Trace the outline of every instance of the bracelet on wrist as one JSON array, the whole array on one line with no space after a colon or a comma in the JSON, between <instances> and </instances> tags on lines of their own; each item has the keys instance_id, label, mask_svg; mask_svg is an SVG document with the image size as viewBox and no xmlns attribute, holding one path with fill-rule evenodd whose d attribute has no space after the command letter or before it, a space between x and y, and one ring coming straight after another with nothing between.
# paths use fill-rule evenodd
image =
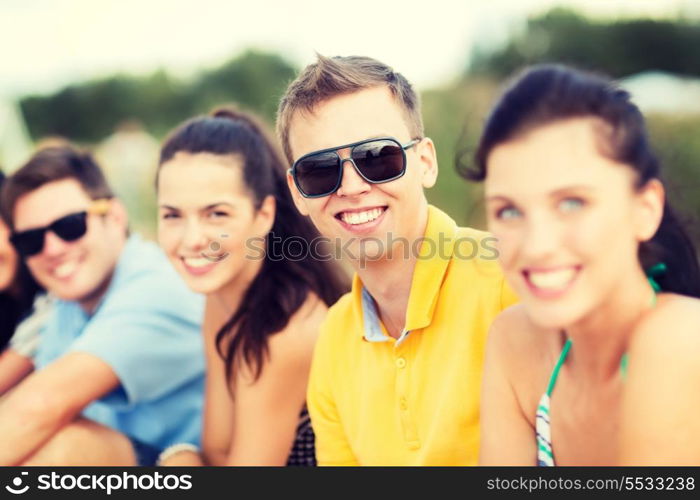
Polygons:
<instances>
[{"instance_id":1,"label":"bracelet on wrist","mask_svg":"<svg viewBox=\"0 0 700 500\"><path fill-rule=\"evenodd\" d=\"M160 466L166 461L176 455L183 452L190 451L188 452L199 453L200 449L198 447L190 443L178 443L170 446L163 450L158 457L156 464Z\"/></svg>"}]
</instances>

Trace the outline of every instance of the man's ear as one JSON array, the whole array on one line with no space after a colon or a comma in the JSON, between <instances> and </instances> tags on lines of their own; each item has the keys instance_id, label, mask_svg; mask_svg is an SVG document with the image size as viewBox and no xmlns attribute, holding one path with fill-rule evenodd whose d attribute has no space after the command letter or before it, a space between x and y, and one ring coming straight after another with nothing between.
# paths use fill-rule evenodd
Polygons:
<instances>
[{"instance_id":1,"label":"man's ear","mask_svg":"<svg viewBox=\"0 0 700 500\"><path fill-rule=\"evenodd\" d=\"M438 164L434 142L429 138L425 136L415 147L420 163L422 184L424 188L430 188L434 186L436 182L438 173Z\"/></svg>"},{"instance_id":2,"label":"man's ear","mask_svg":"<svg viewBox=\"0 0 700 500\"><path fill-rule=\"evenodd\" d=\"M109 210L106 215L106 217L115 222L118 226L118 227L124 231L128 228L128 213L123 203L119 199L115 197L108 200L109 205Z\"/></svg>"},{"instance_id":3,"label":"man's ear","mask_svg":"<svg viewBox=\"0 0 700 500\"><path fill-rule=\"evenodd\" d=\"M297 209L302 215L307 216L309 215L306 205L305 198L301 195L294 182L291 172L287 172L287 184L291 194L294 203Z\"/></svg>"},{"instance_id":4,"label":"man's ear","mask_svg":"<svg viewBox=\"0 0 700 500\"><path fill-rule=\"evenodd\" d=\"M265 237L271 230L274 224L276 213L276 199L271 195L266 196L256 214L255 218L256 232L258 236Z\"/></svg>"},{"instance_id":5,"label":"man's ear","mask_svg":"<svg viewBox=\"0 0 700 500\"><path fill-rule=\"evenodd\" d=\"M637 192L637 209L635 213L634 227L636 236L639 241L648 241L654 236L658 229L662 220L665 201L665 191L662 183L657 179L651 179Z\"/></svg>"}]
</instances>

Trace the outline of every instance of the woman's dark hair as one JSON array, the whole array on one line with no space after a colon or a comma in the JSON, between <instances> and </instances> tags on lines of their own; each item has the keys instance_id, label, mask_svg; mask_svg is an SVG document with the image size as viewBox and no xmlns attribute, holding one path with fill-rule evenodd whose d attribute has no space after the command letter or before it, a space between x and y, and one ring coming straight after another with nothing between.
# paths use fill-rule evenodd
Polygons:
<instances>
[{"instance_id":1,"label":"woman's dark hair","mask_svg":"<svg viewBox=\"0 0 700 500\"><path fill-rule=\"evenodd\" d=\"M515 77L493 108L487 120L474 157L474 165L457 167L461 174L469 180L482 181L487 177L487 162L489 155L496 146L509 141L534 128L562 120L578 117L595 117L607 124L612 132L603 135L605 153L613 160L627 165L637 173L636 188L643 188L651 179L661 179L660 163L651 148L643 116L635 104L631 102L629 93L621 89L610 79L560 65L538 65L529 68ZM700 272L697 253L690 238L666 199L663 209L663 217L657 232L651 240L639 245L639 260L643 268L647 269L661 262L666 264L666 272L657 279L663 290L700 298Z\"/></svg>"},{"instance_id":2,"label":"woman's dark hair","mask_svg":"<svg viewBox=\"0 0 700 500\"><path fill-rule=\"evenodd\" d=\"M264 359L268 354L268 338L285 327L291 317L305 302L310 292L314 293L329 307L348 289L347 279L338 266L330 258L330 253L319 257L317 248L311 249L311 243L320 236L311 222L296 210L286 182L286 167L276 143L257 119L250 114L229 108L220 108L205 116L196 117L187 121L174 130L166 140L161 150L159 169L178 152L235 155L243 159L243 179L252 196L257 210L268 195L276 199L276 215L270 234L283 240L294 237L295 251L301 244L300 259L286 259L272 258L271 238L267 238L265 259L259 272L245 293L238 308L220 329L216 338L218 351L226 363L226 377L231 378L235 362L243 361L251 368L256 379L261 375Z\"/></svg>"},{"instance_id":3,"label":"woman's dark hair","mask_svg":"<svg viewBox=\"0 0 700 500\"><path fill-rule=\"evenodd\" d=\"M35 295L40 291L40 288L32 277L24 262L18 258L17 269L12 283L10 289L0 290L0 351L5 349L17 326L22 319L31 311ZM0 187L4 184L5 178L4 174L0 171Z\"/></svg>"}]
</instances>

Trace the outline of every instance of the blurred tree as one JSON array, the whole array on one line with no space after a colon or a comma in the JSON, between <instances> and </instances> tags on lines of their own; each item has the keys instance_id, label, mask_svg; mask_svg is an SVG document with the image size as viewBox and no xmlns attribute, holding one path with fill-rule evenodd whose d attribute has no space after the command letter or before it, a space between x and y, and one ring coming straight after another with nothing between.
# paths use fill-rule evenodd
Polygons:
<instances>
[{"instance_id":1,"label":"blurred tree","mask_svg":"<svg viewBox=\"0 0 700 500\"><path fill-rule=\"evenodd\" d=\"M144 78L120 75L69 86L52 95L26 97L20 103L31 135L35 139L47 136L62 136L77 142L95 143L110 134L120 122L131 119L139 120L149 130L160 136L180 121L195 114L207 112L215 105L231 101L259 113L269 121L273 121L278 99L288 83L296 75L296 68L277 55L254 51L247 51L218 68L206 71L189 83L175 80L162 69Z\"/></svg>"},{"instance_id":2,"label":"blurred tree","mask_svg":"<svg viewBox=\"0 0 700 500\"><path fill-rule=\"evenodd\" d=\"M249 50L215 70L204 73L191 89L201 109L205 111L218 104L233 101L260 114L270 122L274 122L277 106L280 98L289 83L296 75L297 69L278 55Z\"/></svg>"},{"instance_id":3,"label":"blurred tree","mask_svg":"<svg viewBox=\"0 0 700 500\"><path fill-rule=\"evenodd\" d=\"M602 71L615 77L621 77L652 69L687 75L700 76L700 51L692 49L700 45L700 23L683 20L655 20L643 19L621 20L591 20L569 9L556 8L540 16L529 19L522 33L514 34L505 46L492 51L479 46L474 52L467 72L503 77L528 64L553 61L571 64L588 69Z\"/></svg>"},{"instance_id":4,"label":"blurred tree","mask_svg":"<svg viewBox=\"0 0 700 500\"><path fill-rule=\"evenodd\" d=\"M117 124L129 119L136 118L151 127L157 127L187 115L190 106L181 84L174 82L164 71L159 71L143 79L121 75L69 86L52 95L46 96L34 96L23 99L21 105L31 134L35 139L50 135L57 135L81 142L97 142L112 132Z\"/></svg>"}]
</instances>

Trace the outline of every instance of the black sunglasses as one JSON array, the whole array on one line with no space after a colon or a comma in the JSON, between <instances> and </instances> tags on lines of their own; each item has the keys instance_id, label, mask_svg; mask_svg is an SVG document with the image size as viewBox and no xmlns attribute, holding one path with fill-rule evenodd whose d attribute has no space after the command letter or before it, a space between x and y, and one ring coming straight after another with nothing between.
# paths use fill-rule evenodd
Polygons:
<instances>
[{"instance_id":1,"label":"black sunglasses","mask_svg":"<svg viewBox=\"0 0 700 500\"><path fill-rule=\"evenodd\" d=\"M314 198L327 196L337 191L342 182L343 166L346 161L350 161L360 176L366 181L373 184L384 183L400 178L406 172L406 150L418 143L422 139L414 139L403 145L396 139L387 137L369 139L353 143L308 153L295 161L290 171L299 192L306 198ZM350 147L350 156L346 158L341 158L336 151Z\"/></svg>"},{"instance_id":2,"label":"black sunglasses","mask_svg":"<svg viewBox=\"0 0 700 500\"><path fill-rule=\"evenodd\" d=\"M66 242L74 241L84 236L87 231L87 217L88 213L96 213L102 215L109 210L108 200L95 200L91 207L87 210L66 215L54 221L50 224L46 226L13 233L10 237L10 241L20 256L26 258L40 253L44 247L45 235L47 231L51 231Z\"/></svg>"}]
</instances>

